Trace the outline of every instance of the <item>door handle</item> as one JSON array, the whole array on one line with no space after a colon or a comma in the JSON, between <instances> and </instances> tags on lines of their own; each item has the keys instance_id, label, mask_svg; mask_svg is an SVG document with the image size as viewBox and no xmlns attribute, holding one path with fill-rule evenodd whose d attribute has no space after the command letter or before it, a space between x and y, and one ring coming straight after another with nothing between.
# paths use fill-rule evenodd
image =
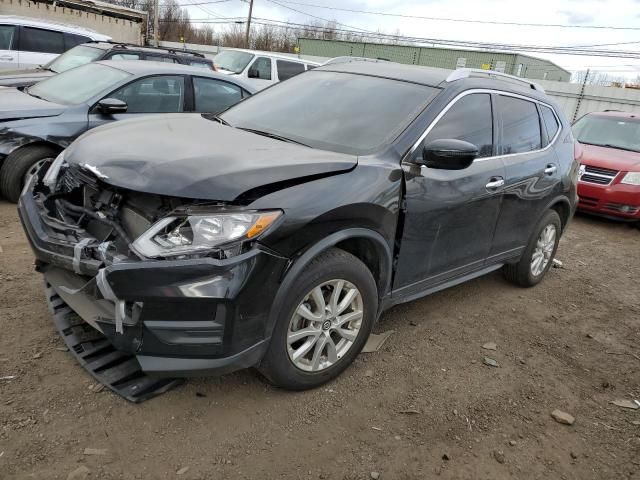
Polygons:
<instances>
[{"instance_id":1,"label":"door handle","mask_svg":"<svg viewBox=\"0 0 640 480\"><path fill-rule=\"evenodd\" d=\"M0 60L7 61L13 61L14 59L14 57L10 55L0 55Z\"/></svg>"},{"instance_id":2,"label":"door handle","mask_svg":"<svg viewBox=\"0 0 640 480\"><path fill-rule=\"evenodd\" d=\"M548 164L545 169L544 172L546 175L552 175L557 171L557 167L556 166L552 164Z\"/></svg>"},{"instance_id":3,"label":"door handle","mask_svg":"<svg viewBox=\"0 0 640 480\"><path fill-rule=\"evenodd\" d=\"M503 178L501 177L494 177L490 179L489 183L486 184L486 188L489 190L495 190L503 186L504 186L505 182Z\"/></svg>"}]
</instances>

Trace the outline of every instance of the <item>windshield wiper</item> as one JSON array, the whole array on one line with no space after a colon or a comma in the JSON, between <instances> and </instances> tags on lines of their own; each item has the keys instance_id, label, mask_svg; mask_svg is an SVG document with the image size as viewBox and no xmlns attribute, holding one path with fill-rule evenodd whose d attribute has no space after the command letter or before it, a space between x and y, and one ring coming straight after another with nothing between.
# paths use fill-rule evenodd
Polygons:
<instances>
[{"instance_id":1,"label":"windshield wiper","mask_svg":"<svg viewBox=\"0 0 640 480\"><path fill-rule=\"evenodd\" d=\"M309 145L283 136L260 130L242 127L235 127L248 132L253 133L267 137L282 141L284 142L297 144L302 146L309 147Z\"/></svg>"},{"instance_id":2,"label":"windshield wiper","mask_svg":"<svg viewBox=\"0 0 640 480\"><path fill-rule=\"evenodd\" d=\"M26 93L31 96L35 98L42 99L43 99L42 97L37 95L30 92L30 88L29 87L25 87L27 88L24 88L23 92Z\"/></svg>"},{"instance_id":3,"label":"windshield wiper","mask_svg":"<svg viewBox=\"0 0 640 480\"><path fill-rule=\"evenodd\" d=\"M609 148L618 149L626 151L636 152L640 152L640 150L635 149L621 146L607 143L608 144L593 143L582 141L579 140L580 143L584 143L584 144L602 147Z\"/></svg>"},{"instance_id":4,"label":"windshield wiper","mask_svg":"<svg viewBox=\"0 0 640 480\"><path fill-rule=\"evenodd\" d=\"M206 114L202 114L202 117L208 120L215 121L223 125L228 126L232 126L226 120L222 119L219 115L210 113L204 113Z\"/></svg>"}]
</instances>

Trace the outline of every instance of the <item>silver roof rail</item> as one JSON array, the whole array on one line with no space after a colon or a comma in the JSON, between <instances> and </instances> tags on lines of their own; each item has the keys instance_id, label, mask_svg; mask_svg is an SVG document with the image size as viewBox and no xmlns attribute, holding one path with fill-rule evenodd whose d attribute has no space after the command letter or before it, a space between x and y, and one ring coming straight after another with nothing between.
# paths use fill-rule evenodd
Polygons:
<instances>
[{"instance_id":1,"label":"silver roof rail","mask_svg":"<svg viewBox=\"0 0 640 480\"><path fill-rule=\"evenodd\" d=\"M480 78L496 78L501 80L519 84L522 85L526 85L535 90L545 93L544 88L538 84L527 79L525 79L515 76L491 70L487 70L467 68L453 70L446 79L446 82L451 82L465 78L475 77Z\"/></svg>"}]
</instances>

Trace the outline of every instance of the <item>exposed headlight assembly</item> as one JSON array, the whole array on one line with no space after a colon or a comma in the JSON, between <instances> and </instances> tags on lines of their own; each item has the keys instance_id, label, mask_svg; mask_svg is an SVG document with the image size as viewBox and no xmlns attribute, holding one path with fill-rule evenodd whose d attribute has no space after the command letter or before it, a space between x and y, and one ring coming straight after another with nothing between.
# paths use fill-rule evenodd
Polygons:
<instances>
[{"instance_id":1,"label":"exposed headlight assembly","mask_svg":"<svg viewBox=\"0 0 640 480\"><path fill-rule=\"evenodd\" d=\"M624 184L635 185L640 185L640 172L628 172L623 178L620 182Z\"/></svg>"},{"instance_id":2,"label":"exposed headlight assembly","mask_svg":"<svg viewBox=\"0 0 640 480\"><path fill-rule=\"evenodd\" d=\"M145 257L151 258L199 254L215 248L258 238L263 233L282 215L282 211L269 211L267 212L244 212L197 215L182 217L172 216L164 218L157 222L146 232L133 242L132 247L136 252Z\"/></svg>"},{"instance_id":3,"label":"exposed headlight assembly","mask_svg":"<svg viewBox=\"0 0 640 480\"><path fill-rule=\"evenodd\" d=\"M43 184L51 190L55 187L60 170L64 162L64 156L65 150L58 155L54 161L50 166L42 180Z\"/></svg>"}]
</instances>

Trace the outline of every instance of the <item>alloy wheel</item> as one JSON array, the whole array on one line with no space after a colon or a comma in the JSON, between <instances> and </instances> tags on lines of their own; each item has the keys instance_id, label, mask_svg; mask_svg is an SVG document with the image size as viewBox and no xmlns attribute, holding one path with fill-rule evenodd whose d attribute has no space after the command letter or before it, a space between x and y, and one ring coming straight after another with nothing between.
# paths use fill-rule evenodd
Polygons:
<instances>
[{"instance_id":1,"label":"alloy wheel","mask_svg":"<svg viewBox=\"0 0 640 480\"><path fill-rule=\"evenodd\" d=\"M45 158L38 161L29 168L25 174L23 178L23 185L28 184L31 179L38 171L44 164L50 162L54 160L53 158Z\"/></svg>"},{"instance_id":2,"label":"alloy wheel","mask_svg":"<svg viewBox=\"0 0 640 480\"><path fill-rule=\"evenodd\" d=\"M551 260L554 251L557 232L556 231L556 226L552 224L548 224L541 232L539 236L532 256L531 265L531 273L536 277L542 274Z\"/></svg>"},{"instance_id":3,"label":"alloy wheel","mask_svg":"<svg viewBox=\"0 0 640 480\"><path fill-rule=\"evenodd\" d=\"M287 334L287 347L289 358L296 367L304 371L315 372L327 369L343 358L353 345L361 329L363 317L363 301L360 291L351 283L342 279L335 279L320 284L307 293L296 309L289 323Z\"/></svg>"}]
</instances>

